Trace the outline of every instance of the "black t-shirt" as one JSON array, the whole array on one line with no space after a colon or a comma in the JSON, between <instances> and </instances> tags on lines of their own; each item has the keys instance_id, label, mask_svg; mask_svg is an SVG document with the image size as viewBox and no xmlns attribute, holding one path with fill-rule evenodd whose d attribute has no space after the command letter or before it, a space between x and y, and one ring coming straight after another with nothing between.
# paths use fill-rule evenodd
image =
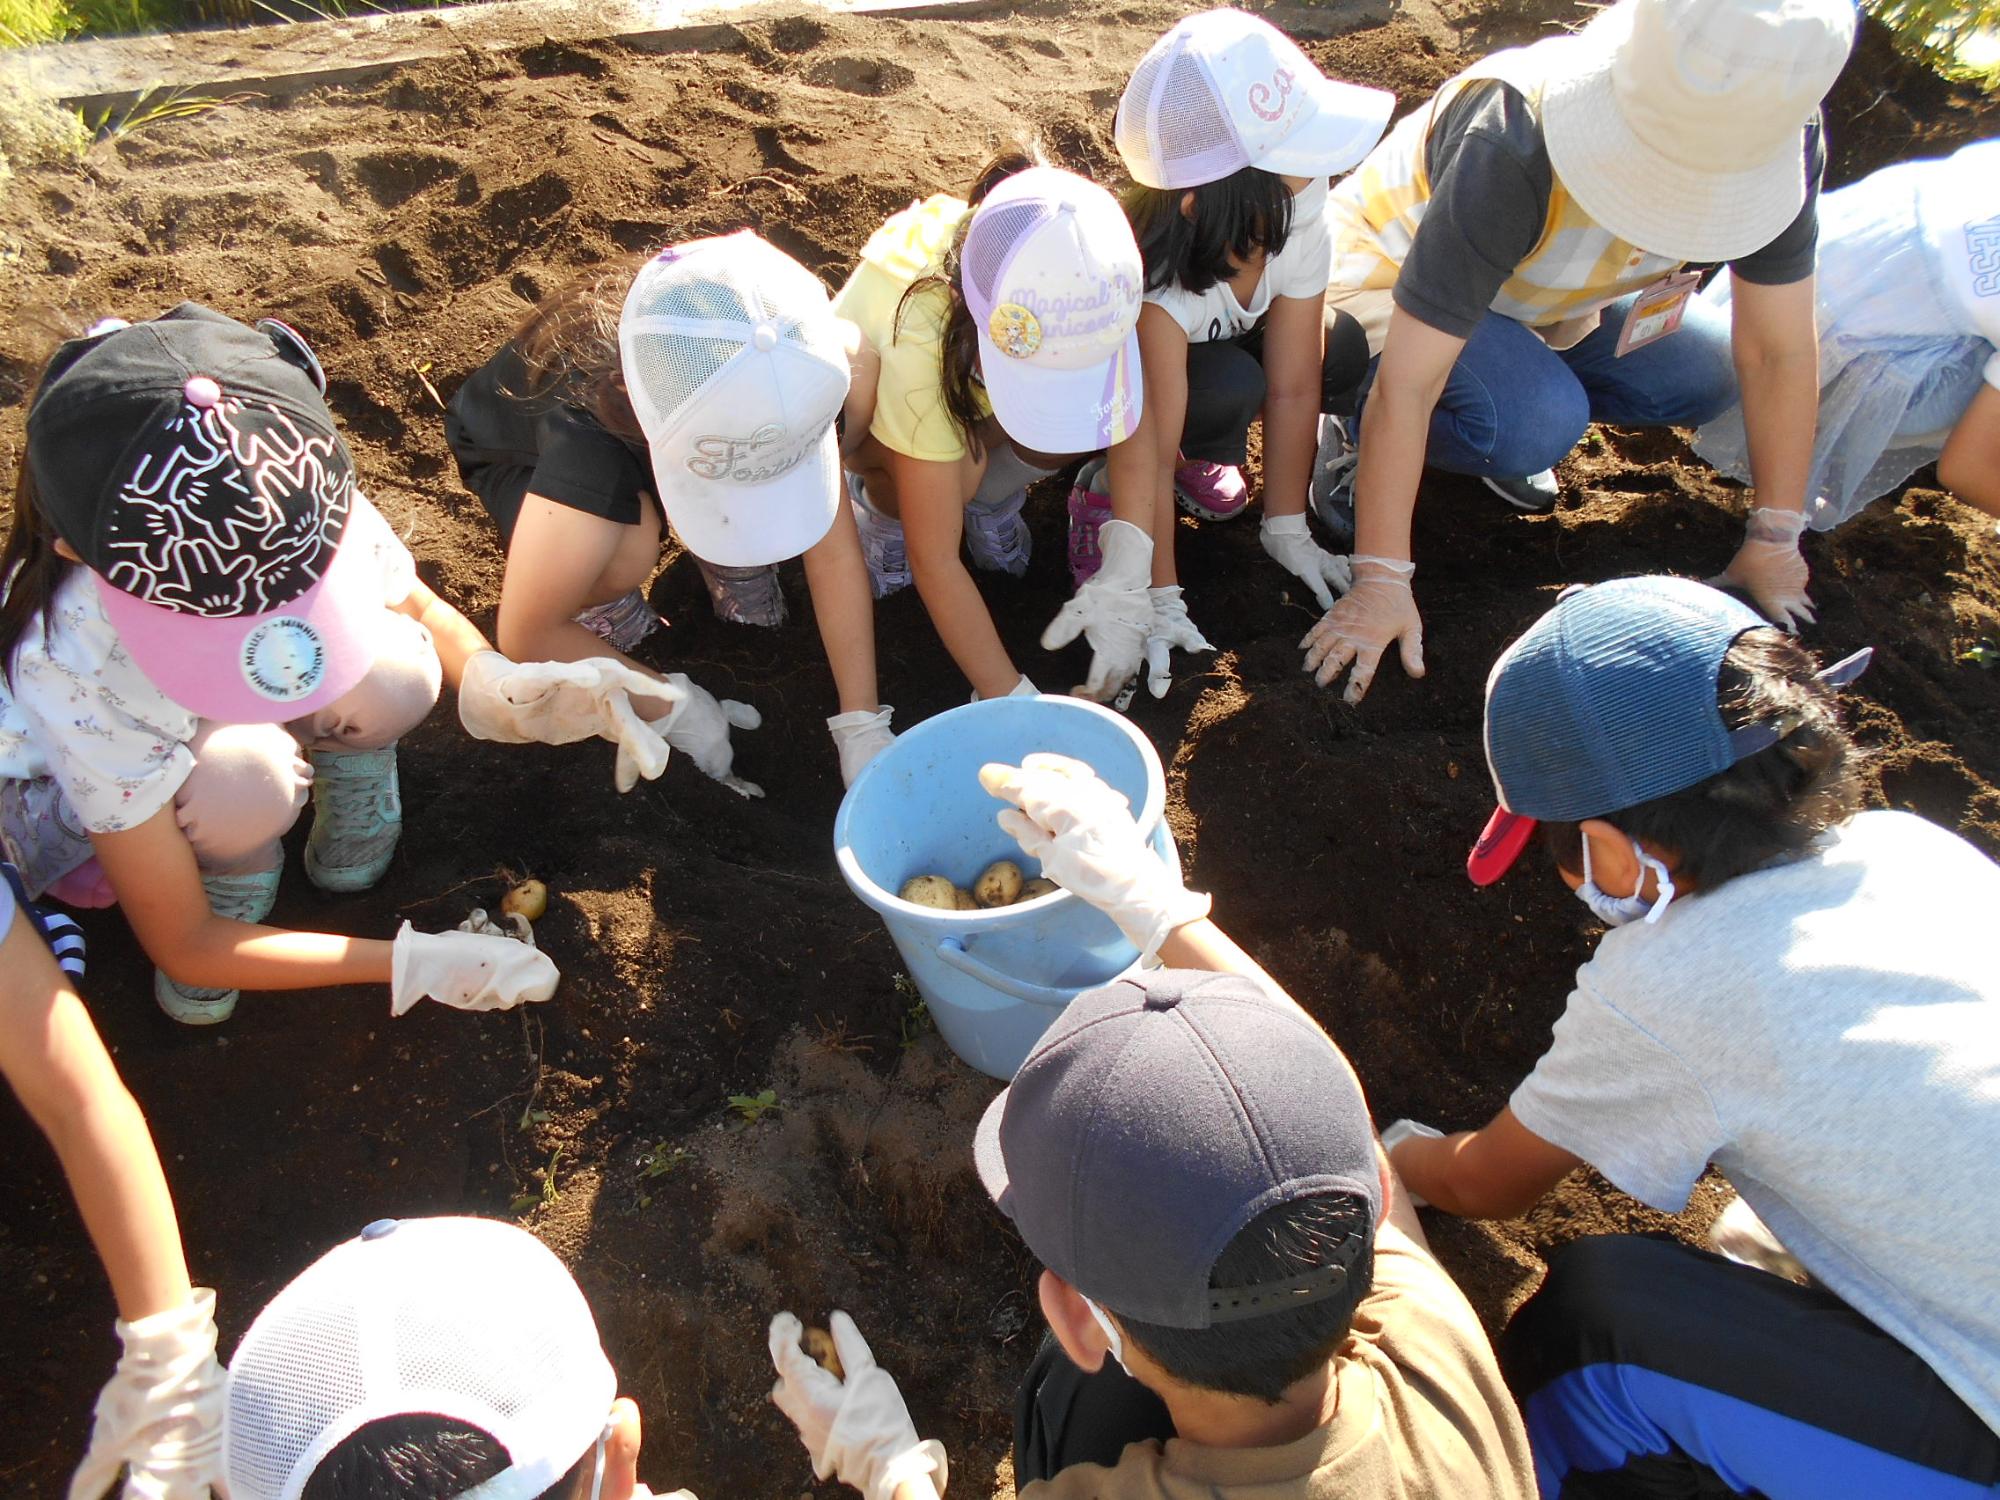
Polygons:
<instances>
[{"instance_id":1,"label":"black t-shirt","mask_svg":"<svg viewBox=\"0 0 2000 1500\"><path fill-rule=\"evenodd\" d=\"M527 400L511 393L529 386L523 362L511 342L465 380L447 408L446 434L467 487L479 494L506 538L510 538L524 495L530 491L555 503L624 524L638 524L653 487L648 451L613 434L581 407L563 402L560 392Z\"/></svg>"},{"instance_id":2,"label":"black t-shirt","mask_svg":"<svg viewBox=\"0 0 2000 1500\"><path fill-rule=\"evenodd\" d=\"M1540 125L1519 89L1496 79L1467 85L1449 104L1426 138L1425 169L1433 190L1394 288L1395 304L1426 324L1454 337L1467 338L1489 310L1495 295L1539 242L1546 222L1555 176ZM1814 270L1817 238L1817 201L1825 162L1820 124L1816 115L1805 131L1807 199L1798 216L1767 245L1730 263L1734 275L1753 283L1776 285L1800 282Z\"/></svg>"}]
</instances>

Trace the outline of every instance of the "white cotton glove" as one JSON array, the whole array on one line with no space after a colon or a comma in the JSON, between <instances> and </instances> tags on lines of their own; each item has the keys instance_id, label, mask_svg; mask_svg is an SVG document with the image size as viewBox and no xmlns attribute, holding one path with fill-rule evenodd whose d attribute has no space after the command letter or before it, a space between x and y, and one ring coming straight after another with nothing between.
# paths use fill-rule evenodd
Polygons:
<instances>
[{"instance_id":1,"label":"white cotton glove","mask_svg":"<svg viewBox=\"0 0 2000 1500\"><path fill-rule=\"evenodd\" d=\"M1154 698L1162 698L1172 685L1169 654L1172 649L1194 652L1213 652L1215 648L1190 621L1180 585L1150 587L1153 617L1144 645L1148 689Z\"/></svg>"},{"instance_id":2,"label":"white cotton glove","mask_svg":"<svg viewBox=\"0 0 2000 1500\"><path fill-rule=\"evenodd\" d=\"M981 785L992 795L1014 805L996 815L999 823L1042 868L1042 874L1106 913L1149 962L1172 930L1209 914L1210 897L1185 890L1178 871L1147 845L1133 819L1127 799L1100 779L1088 765L1064 756L1042 752L1027 755L1019 767L991 762L980 769Z\"/></svg>"},{"instance_id":3,"label":"white cotton glove","mask_svg":"<svg viewBox=\"0 0 2000 1500\"><path fill-rule=\"evenodd\" d=\"M1024 674L1019 677L1016 684L1003 696L1009 698L1038 696L1040 689ZM976 691L969 696L968 702L977 702L982 701L980 694Z\"/></svg>"},{"instance_id":4,"label":"white cotton glove","mask_svg":"<svg viewBox=\"0 0 2000 1500\"><path fill-rule=\"evenodd\" d=\"M1269 556L1307 585L1322 609L1333 609L1336 591L1345 594L1350 587L1352 574L1348 558L1326 552L1312 539L1305 512L1289 516L1265 517L1260 524L1260 542Z\"/></svg>"},{"instance_id":5,"label":"white cotton glove","mask_svg":"<svg viewBox=\"0 0 2000 1500\"><path fill-rule=\"evenodd\" d=\"M1100 702L1112 701L1138 674L1154 613L1148 587L1153 560L1153 542L1146 532L1127 521L1105 521L1098 536L1102 562L1097 573L1080 587L1042 634L1041 645L1048 651L1060 650L1083 634L1093 651L1087 682L1073 690L1076 696Z\"/></svg>"},{"instance_id":6,"label":"white cotton glove","mask_svg":"<svg viewBox=\"0 0 2000 1500\"><path fill-rule=\"evenodd\" d=\"M838 1380L803 1351L800 1320L787 1311L774 1316L769 1327L769 1349L779 1378L770 1399L796 1427L811 1458L817 1479L835 1477L860 1491L867 1500L890 1500L899 1484L927 1474L939 1495L945 1492L948 1474L945 1450L937 1441L920 1441L895 1380L875 1363L872 1352L847 1313L834 1311L828 1325L845 1377Z\"/></svg>"},{"instance_id":7,"label":"white cotton glove","mask_svg":"<svg viewBox=\"0 0 2000 1500\"><path fill-rule=\"evenodd\" d=\"M1763 614L1788 632L1796 634L1801 625L1816 623L1815 607L1806 592L1810 572L1798 546L1808 521L1804 513L1759 506L1751 512L1742 545L1724 572L1706 581L1712 586L1739 588L1750 594Z\"/></svg>"},{"instance_id":8,"label":"white cotton glove","mask_svg":"<svg viewBox=\"0 0 2000 1500\"><path fill-rule=\"evenodd\" d=\"M872 711L857 710L831 717L826 721L837 750L844 785L851 785L861 770L893 742L895 737L889 728L893 709L889 704Z\"/></svg>"},{"instance_id":9,"label":"white cotton glove","mask_svg":"<svg viewBox=\"0 0 2000 1500\"><path fill-rule=\"evenodd\" d=\"M1422 622L1413 600L1413 562L1358 554L1351 559L1354 570L1352 587L1299 642L1306 653L1304 668L1325 688L1352 662L1353 668L1343 699L1350 704L1358 704L1366 694L1388 645L1399 642L1403 668L1413 679L1423 677Z\"/></svg>"},{"instance_id":10,"label":"white cotton glove","mask_svg":"<svg viewBox=\"0 0 2000 1500\"><path fill-rule=\"evenodd\" d=\"M458 691L461 722L475 738L504 743L565 744L596 737L618 746L614 783L622 794L640 779L654 780L664 771L669 755L668 741L642 711L649 708L657 719L660 705L676 703L679 691L608 656L579 662L515 663L496 651L480 651L467 661Z\"/></svg>"},{"instance_id":11,"label":"white cotton glove","mask_svg":"<svg viewBox=\"0 0 2000 1500\"><path fill-rule=\"evenodd\" d=\"M98 1500L126 1469L123 1500L208 1500L211 1484L220 1482L224 1373L217 1361L213 1290L198 1287L181 1307L115 1326L124 1349L116 1371L97 1399L89 1449L70 1482L68 1500Z\"/></svg>"},{"instance_id":12,"label":"white cotton glove","mask_svg":"<svg viewBox=\"0 0 2000 1500\"><path fill-rule=\"evenodd\" d=\"M1393 1167L1393 1153L1396 1147L1411 1138L1442 1139L1444 1133L1430 1126L1404 1117L1394 1122L1381 1133L1380 1139L1384 1152L1391 1155ZM1404 1197L1416 1208L1429 1207L1428 1201L1404 1186L1402 1190Z\"/></svg>"},{"instance_id":13,"label":"white cotton glove","mask_svg":"<svg viewBox=\"0 0 2000 1500\"><path fill-rule=\"evenodd\" d=\"M392 1016L401 1016L426 996L456 1009L480 1011L512 1008L521 1003L546 1001L552 996L560 977L557 967L545 954L512 938L461 931L419 933L406 920L392 944Z\"/></svg>"},{"instance_id":14,"label":"white cotton glove","mask_svg":"<svg viewBox=\"0 0 2000 1500\"><path fill-rule=\"evenodd\" d=\"M683 674L667 674L666 682L680 691L681 697L665 716L655 721L655 727L664 731L667 744L689 756L703 773L746 798L765 796L761 787L732 774L733 752L730 736L731 728L753 730L761 726L761 714L754 706L735 700L718 700Z\"/></svg>"}]
</instances>

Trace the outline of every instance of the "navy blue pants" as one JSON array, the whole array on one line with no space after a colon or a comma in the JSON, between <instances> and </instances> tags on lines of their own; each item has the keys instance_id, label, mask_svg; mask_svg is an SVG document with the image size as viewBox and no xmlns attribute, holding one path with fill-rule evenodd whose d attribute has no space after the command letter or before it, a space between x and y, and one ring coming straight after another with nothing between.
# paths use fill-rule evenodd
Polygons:
<instances>
[{"instance_id":1,"label":"navy blue pants","mask_svg":"<svg viewBox=\"0 0 2000 1500\"><path fill-rule=\"evenodd\" d=\"M1187 401L1180 452L1188 459L1239 467L1247 461L1247 429L1263 408L1268 385L1262 363L1264 330L1261 325L1239 338L1191 342L1188 347ZM1326 309L1321 411L1345 416L1354 410L1357 387L1370 368L1366 335L1353 316L1334 308Z\"/></svg>"},{"instance_id":2,"label":"navy blue pants","mask_svg":"<svg viewBox=\"0 0 2000 1500\"><path fill-rule=\"evenodd\" d=\"M1500 1343L1501 1365L1525 1415L1543 1500L1669 1500L1750 1495L1786 1500L1863 1496L1881 1500L1963 1500L2000 1495L2000 1439L1910 1350L1834 1296L1666 1239L1608 1235L1577 1241L1553 1256L1544 1285L1517 1313Z\"/></svg>"}]
</instances>

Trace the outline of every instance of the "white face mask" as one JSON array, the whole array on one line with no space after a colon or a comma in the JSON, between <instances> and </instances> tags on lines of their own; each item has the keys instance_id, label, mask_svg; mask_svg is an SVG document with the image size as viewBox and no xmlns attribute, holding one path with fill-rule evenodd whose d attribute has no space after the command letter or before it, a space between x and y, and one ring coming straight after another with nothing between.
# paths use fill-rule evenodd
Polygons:
<instances>
[{"instance_id":1,"label":"white face mask","mask_svg":"<svg viewBox=\"0 0 2000 1500\"><path fill-rule=\"evenodd\" d=\"M1636 840L1630 840L1640 869L1634 891L1623 897L1612 896L1596 885L1591 868L1591 842L1587 833L1583 838L1583 879L1575 893L1606 926L1617 927L1641 918L1649 924L1657 922L1677 891L1666 865L1645 852ZM1642 895L1647 870L1655 875L1658 895L1650 902Z\"/></svg>"},{"instance_id":2,"label":"white face mask","mask_svg":"<svg viewBox=\"0 0 2000 1500\"><path fill-rule=\"evenodd\" d=\"M1129 1377L1132 1373L1122 1358L1122 1335L1116 1326L1096 1303L1085 1297L1084 1302L1091 1315L1105 1335L1110 1356Z\"/></svg>"},{"instance_id":3,"label":"white face mask","mask_svg":"<svg viewBox=\"0 0 2000 1500\"><path fill-rule=\"evenodd\" d=\"M1294 193L1292 224L1294 230L1306 228L1318 221L1322 216L1329 196L1329 179L1322 176L1313 179Z\"/></svg>"}]
</instances>

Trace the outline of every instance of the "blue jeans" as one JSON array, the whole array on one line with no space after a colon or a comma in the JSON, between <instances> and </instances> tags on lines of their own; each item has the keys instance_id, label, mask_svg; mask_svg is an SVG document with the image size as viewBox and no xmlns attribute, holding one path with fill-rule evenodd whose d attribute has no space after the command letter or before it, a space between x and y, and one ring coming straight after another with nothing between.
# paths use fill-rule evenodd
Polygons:
<instances>
[{"instance_id":1,"label":"blue jeans","mask_svg":"<svg viewBox=\"0 0 2000 1500\"><path fill-rule=\"evenodd\" d=\"M1490 312L1473 331L1456 362L1430 421L1427 460L1436 469L1484 477L1521 477L1552 467L1575 446L1592 420L1623 426L1699 426L1728 410L1738 399L1728 314L1699 298L1691 300L1678 331L1617 359L1613 353L1634 295L1605 307L1599 327L1570 350L1554 351L1524 323Z\"/></svg>"}]
</instances>

